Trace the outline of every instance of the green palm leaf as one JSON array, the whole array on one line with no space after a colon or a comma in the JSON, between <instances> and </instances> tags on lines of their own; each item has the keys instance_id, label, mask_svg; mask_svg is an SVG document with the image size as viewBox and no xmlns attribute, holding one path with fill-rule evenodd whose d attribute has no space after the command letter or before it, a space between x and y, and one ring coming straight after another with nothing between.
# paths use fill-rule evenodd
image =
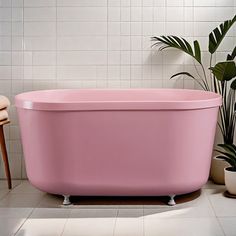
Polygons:
<instances>
[{"instance_id":1,"label":"green palm leaf","mask_svg":"<svg viewBox=\"0 0 236 236\"><path fill-rule=\"evenodd\" d=\"M231 159L235 161L236 161L236 156L233 154L227 151L223 151L216 149L216 151Z\"/></svg>"},{"instance_id":2,"label":"green palm leaf","mask_svg":"<svg viewBox=\"0 0 236 236\"><path fill-rule=\"evenodd\" d=\"M186 53L192 57L196 60L201 64L201 52L199 42L195 40L194 43L194 48L192 48L190 44L183 38L182 38L175 36L161 36L159 37L152 37L152 41L157 41L151 46L160 46L159 50L163 50L167 48L172 48L180 50Z\"/></svg>"},{"instance_id":3,"label":"green palm leaf","mask_svg":"<svg viewBox=\"0 0 236 236\"><path fill-rule=\"evenodd\" d=\"M206 85L203 80L202 82L197 79L192 75L188 72L180 72L178 73L177 73L173 75L172 75L170 79L177 77L181 75L187 76L191 78L197 82L205 91L206 89Z\"/></svg>"},{"instance_id":4,"label":"green palm leaf","mask_svg":"<svg viewBox=\"0 0 236 236\"><path fill-rule=\"evenodd\" d=\"M233 81L230 86L232 88L230 89L236 90L236 79L234 80Z\"/></svg>"},{"instance_id":5,"label":"green palm leaf","mask_svg":"<svg viewBox=\"0 0 236 236\"><path fill-rule=\"evenodd\" d=\"M221 81L228 81L232 79L236 76L236 66L234 61L224 61L226 62L221 62L217 63L214 67L211 67L209 68L217 79Z\"/></svg>"},{"instance_id":6,"label":"green palm leaf","mask_svg":"<svg viewBox=\"0 0 236 236\"><path fill-rule=\"evenodd\" d=\"M208 48L210 53L212 54L215 53L220 44L229 30L233 25L236 21L236 15L230 20L228 20L223 23L222 23L212 31L209 35L209 44Z\"/></svg>"},{"instance_id":7,"label":"green palm leaf","mask_svg":"<svg viewBox=\"0 0 236 236\"><path fill-rule=\"evenodd\" d=\"M236 56L236 46L235 46L232 52L232 53L227 55L227 60L234 60Z\"/></svg>"},{"instance_id":8,"label":"green palm leaf","mask_svg":"<svg viewBox=\"0 0 236 236\"><path fill-rule=\"evenodd\" d=\"M231 154L236 156L236 149L234 145L226 144L218 144L217 146L221 147L222 148L226 151L230 153Z\"/></svg>"},{"instance_id":9,"label":"green palm leaf","mask_svg":"<svg viewBox=\"0 0 236 236\"><path fill-rule=\"evenodd\" d=\"M223 160L224 160L229 163L232 167L235 167L236 165L235 161L234 161L229 158L225 156L220 156L222 155L216 157Z\"/></svg>"},{"instance_id":10,"label":"green palm leaf","mask_svg":"<svg viewBox=\"0 0 236 236\"><path fill-rule=\"evenodd\" d=\"M177 76L184 75L189 77L195 79L194 76L193 77L190 73L186 72L181 72L177 73L171 76L171 79Z\"/></svg>"}]
</instances>

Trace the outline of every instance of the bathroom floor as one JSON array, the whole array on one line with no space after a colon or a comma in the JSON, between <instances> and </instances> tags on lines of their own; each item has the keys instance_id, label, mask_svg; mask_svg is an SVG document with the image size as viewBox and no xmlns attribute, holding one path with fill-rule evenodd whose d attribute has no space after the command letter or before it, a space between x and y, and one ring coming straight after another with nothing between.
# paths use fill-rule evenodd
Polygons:
<instances>
[{"instance_id":1,"label":"bathroom floor","mask_svg":"<svg viewBox=\"0 0 236 236\"><path fill-rule=\"evenodd\" d=\"M167 198L72 198L74 204L68 207L60 206L63 199L59 196L54 196L41 192L30 185L28 181L14 181L14 190L8 191L6 181L0 181L0 236L7 236L13 235L22 236L88 236L92 235L97 236L119 236L158 236L190 236L194 235L209 236L236 236L236 199L227 198L223 195L225 190L224 186L219 186L215 185L210 182L200 191L177 198L177 205L173 207L165 205Z\"/></svg>"}]
</instances>

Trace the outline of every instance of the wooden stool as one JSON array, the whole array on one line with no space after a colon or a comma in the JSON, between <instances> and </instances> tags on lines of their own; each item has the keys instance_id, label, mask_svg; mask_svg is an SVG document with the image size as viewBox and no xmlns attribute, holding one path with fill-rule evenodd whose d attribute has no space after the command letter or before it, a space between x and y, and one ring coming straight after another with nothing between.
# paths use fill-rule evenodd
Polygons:
<instances>
[{"instance_id":1,"label":"wooden stool","mask_svg":"<svg viewBox=\"0 0 236 236\"><path fill-rule=\"evenodd\" d=\"M5 140L4 134L3 125L10 123L10 120L6 120L4 121L0 121L0 143L2 154L3 161L5 166L5 170L8 183L8 188L10 189L12 188L11 177L9 165L7 152Z\"/></svg>"}]
</instances>

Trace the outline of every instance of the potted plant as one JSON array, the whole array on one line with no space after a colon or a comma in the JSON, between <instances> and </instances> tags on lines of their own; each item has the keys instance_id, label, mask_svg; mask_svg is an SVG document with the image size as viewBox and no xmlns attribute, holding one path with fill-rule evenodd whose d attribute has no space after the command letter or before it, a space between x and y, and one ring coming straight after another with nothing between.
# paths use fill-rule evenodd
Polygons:
<instances>
[{"instance_id":1,"label":"potted plant","mask_svg":"<svg viewBox=\"0 0 236 236\"><path fill-rule=\"evenodd\" d=\"M235 62L231 60L235 58L236 51L234 51L234 56L228 54L227 61L218 63L213 67L209 68L212 72L214 77L220 82L221 93L223 98L223 104L220 110L220 120L219 127L221 131L225 145L233 145L234 139L235 129L236 113L235 100L236 80L231 81L236 77L236 69ZM225 161L217 155L213 157L211 169L211 176L215 183L221 184L225 184L225 173L224 169L230 165Z\"/></svg>"},{"instance_id":2,"label":"potted plant","mask_svg":"<svg viewBox=\"0 0 236 236\"><path fill-rule=\"evenodd\" d=\"M219 144L218 146L222 149L224 150L217 150L221 155L217 157L220 158L226 161L230 166L225 168L224 170L225 174L225 182L226 188L229 193L233 195L236 195L236 146L233 144Z\"/></svg>"},{"instance_id":3,"label":"potted plant","mask_svg":"<svg viewBox=\"0 0 236 236\"><path fill-rule=\"evenodd\" d=\"M236 84L235 79L232 83L233 78L236 76L236 66L234 60L236 57L236 45L231 54L227 55L226 61L219 62L213 66L212 63L213 57L227 33L229 31L236 21L236 14L233 18L222 23L212 31L209 35L208 51L210 56L209 65L203 65L201 53L201 46L197 40L193 41L193 46L185 39L181 37L170 35L172 36L166 36L152 37L152 41L156 42L152 46L158 46L160 51L170 48L176 49L181 51L193 58L196 72L196 76L186 71L180 72L171 76L171 79L180 76L186 76L196 81L202 89L222 94L223 104L220 110L220 116L218 124L224 143L229 145L233 144L234 138L236 117L235 116L235 94ZM215 183L224 184L224 168L229 165L221 158L214 157L212 162L211 175ZM209 67L209 71L205 70Z\"/></svg>"}]
</instances>

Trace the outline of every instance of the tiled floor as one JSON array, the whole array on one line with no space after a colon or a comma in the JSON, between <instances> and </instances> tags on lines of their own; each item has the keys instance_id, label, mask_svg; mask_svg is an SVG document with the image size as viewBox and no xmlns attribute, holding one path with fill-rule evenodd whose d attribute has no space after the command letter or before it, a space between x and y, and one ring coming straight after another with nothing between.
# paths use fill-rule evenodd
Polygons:
<instances>
[{"instance_id":1,"label":"tiled floor","mask_svg":"<svg viewBox=\"0 0 236 236\"><path fill-rule=\"evenodd\" d=\"M12 191L7 191L7 186L5 181L0 181L0 236L9 236L13 235L20 236L102 236L186 236L236 236L236 199L226 198L223 194L225 190L224 186L218 186L208 182L201 191L188 195L177 198L177 205L173 207L165 205L167 198L76 198L72 199L75 204L68 207L61 206L62 198L43 193L33 187L26 181L14 181L14 187Z\"/></svg>"}]
</instances>

